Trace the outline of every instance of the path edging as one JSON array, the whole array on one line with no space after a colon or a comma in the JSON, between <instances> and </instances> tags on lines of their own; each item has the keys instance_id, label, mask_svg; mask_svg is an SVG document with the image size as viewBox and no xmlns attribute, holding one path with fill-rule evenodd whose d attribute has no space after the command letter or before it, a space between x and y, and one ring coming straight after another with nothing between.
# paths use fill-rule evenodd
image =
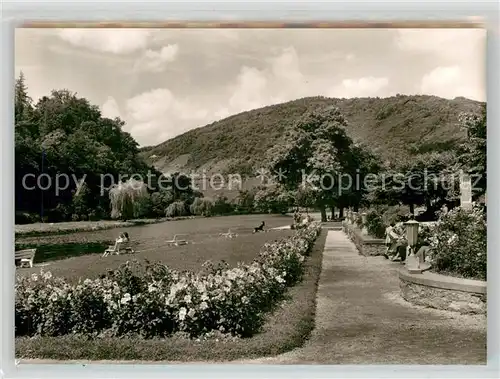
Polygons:
<instances>
[{"instance_id":1,"label":"path edging","mask_svg":"<svg viewBox=\"0 0 500 379\"><path fill-rule=\"evenodd\" d=\"M485 281L457 278L426 271L419 274L414 274L410 273L404 268L400 268L398 273L400 285L400 295L407 301L413 304L437 309L453 311L465 314L486 314L487 306L486 302L487 296L487 284Z\"/></svg>"}]
</instances>

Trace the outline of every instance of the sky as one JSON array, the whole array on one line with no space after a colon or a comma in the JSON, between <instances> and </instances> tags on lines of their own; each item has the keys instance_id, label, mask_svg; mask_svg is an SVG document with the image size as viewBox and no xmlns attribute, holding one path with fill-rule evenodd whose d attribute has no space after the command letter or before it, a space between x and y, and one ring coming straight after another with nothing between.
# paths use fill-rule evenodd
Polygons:
<instances>
[{"instance_id":1,"label":"sky","mask_svg":"<svg viewBox=\"0 0 500 379\"><path fill-rule=\"evenodd\" d=\"M16 29L15 62L16 78L22 70L25 76L29 94L34 101L56 89L67 89L99 106L104 117L119 117L126 122L124 130L130 133L141 146L155 145L190 130L244 111L309 96L322 96L343 98L362 97L386 97L398 94L428 94L452 99L459 96L486 102L486 31L481 29Z\"/></svg>"}]
</instances>

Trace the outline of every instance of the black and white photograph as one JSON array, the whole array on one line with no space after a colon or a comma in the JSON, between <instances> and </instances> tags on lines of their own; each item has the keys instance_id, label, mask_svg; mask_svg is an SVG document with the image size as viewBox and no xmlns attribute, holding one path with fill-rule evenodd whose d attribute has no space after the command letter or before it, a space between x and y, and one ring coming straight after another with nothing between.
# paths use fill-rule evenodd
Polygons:
<instances>
[{"instance_id":1,"label":"black and white photograph","mask_svg":"<svg viewBox=\"0 0 500 379\"><path fill-rule=\"evenodd\" d=\"M146 28L144 24L113 26L56 24L16 28L14 45L15 187L15 285L15 359L21 363L219 363L295 365L487 365L486 29L479 27L327 27L313 24L297 27L244 24Z\"/></svg>"}]
</instances>

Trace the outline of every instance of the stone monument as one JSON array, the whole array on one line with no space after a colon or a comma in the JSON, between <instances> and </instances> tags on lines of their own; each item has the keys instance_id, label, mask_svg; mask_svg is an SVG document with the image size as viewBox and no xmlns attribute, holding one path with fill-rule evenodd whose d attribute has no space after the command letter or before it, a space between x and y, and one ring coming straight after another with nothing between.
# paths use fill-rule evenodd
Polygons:
<instances>
[{"instance_id":1,"label":"stone monument","mask_svg":"<svg viewBox=\"0 0 500 379\"><path fill-rule=\"evenodd\" d=\"M460 204L461 208L466 209L472 209L472 188L471 179L470 175L466 174L462 174L460 180Z\"/></svg>"}]
</instances>

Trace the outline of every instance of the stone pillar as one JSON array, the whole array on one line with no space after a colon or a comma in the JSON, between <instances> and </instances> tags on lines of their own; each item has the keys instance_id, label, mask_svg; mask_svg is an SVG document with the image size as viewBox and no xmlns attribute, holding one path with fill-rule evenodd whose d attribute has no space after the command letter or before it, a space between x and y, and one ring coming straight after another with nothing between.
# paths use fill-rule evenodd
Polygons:
<instances>
[{"instance_id":1,"label":"stone pillar","mask_svg":"<svg viewBox=\"0 0 500 379\"><path fill-rule=\"evenodd\" d=\"M462 173L460 180L460 206L464 209L472 209L472 188L471 179L470 175Z\"/></svg>"},{"instance_id":2,"label":"stone pillar","mask_svg":"<svg viewBox=\"0 0 500 379\"><path fill-rule=\"evenodd\" d=\"M418 234L419 224L416 220L411 220L405 223L408 243L406 255L405 266L409 273L422 273L421 263L419 258L416 254L415 249L418 238Z\"/></svg>"},{"instance_id":3,"label":"stone pillar","mask_svg":"<svg viewBox=\"0 0 500 379\"><path fill-rule=\"evenodd\" d=\"M361 215L362 219L362 234L364 235L368 235L368 231L366 226L367 220L367 215L366 213L362 213Z\"/></svg>"}]
</instances>

